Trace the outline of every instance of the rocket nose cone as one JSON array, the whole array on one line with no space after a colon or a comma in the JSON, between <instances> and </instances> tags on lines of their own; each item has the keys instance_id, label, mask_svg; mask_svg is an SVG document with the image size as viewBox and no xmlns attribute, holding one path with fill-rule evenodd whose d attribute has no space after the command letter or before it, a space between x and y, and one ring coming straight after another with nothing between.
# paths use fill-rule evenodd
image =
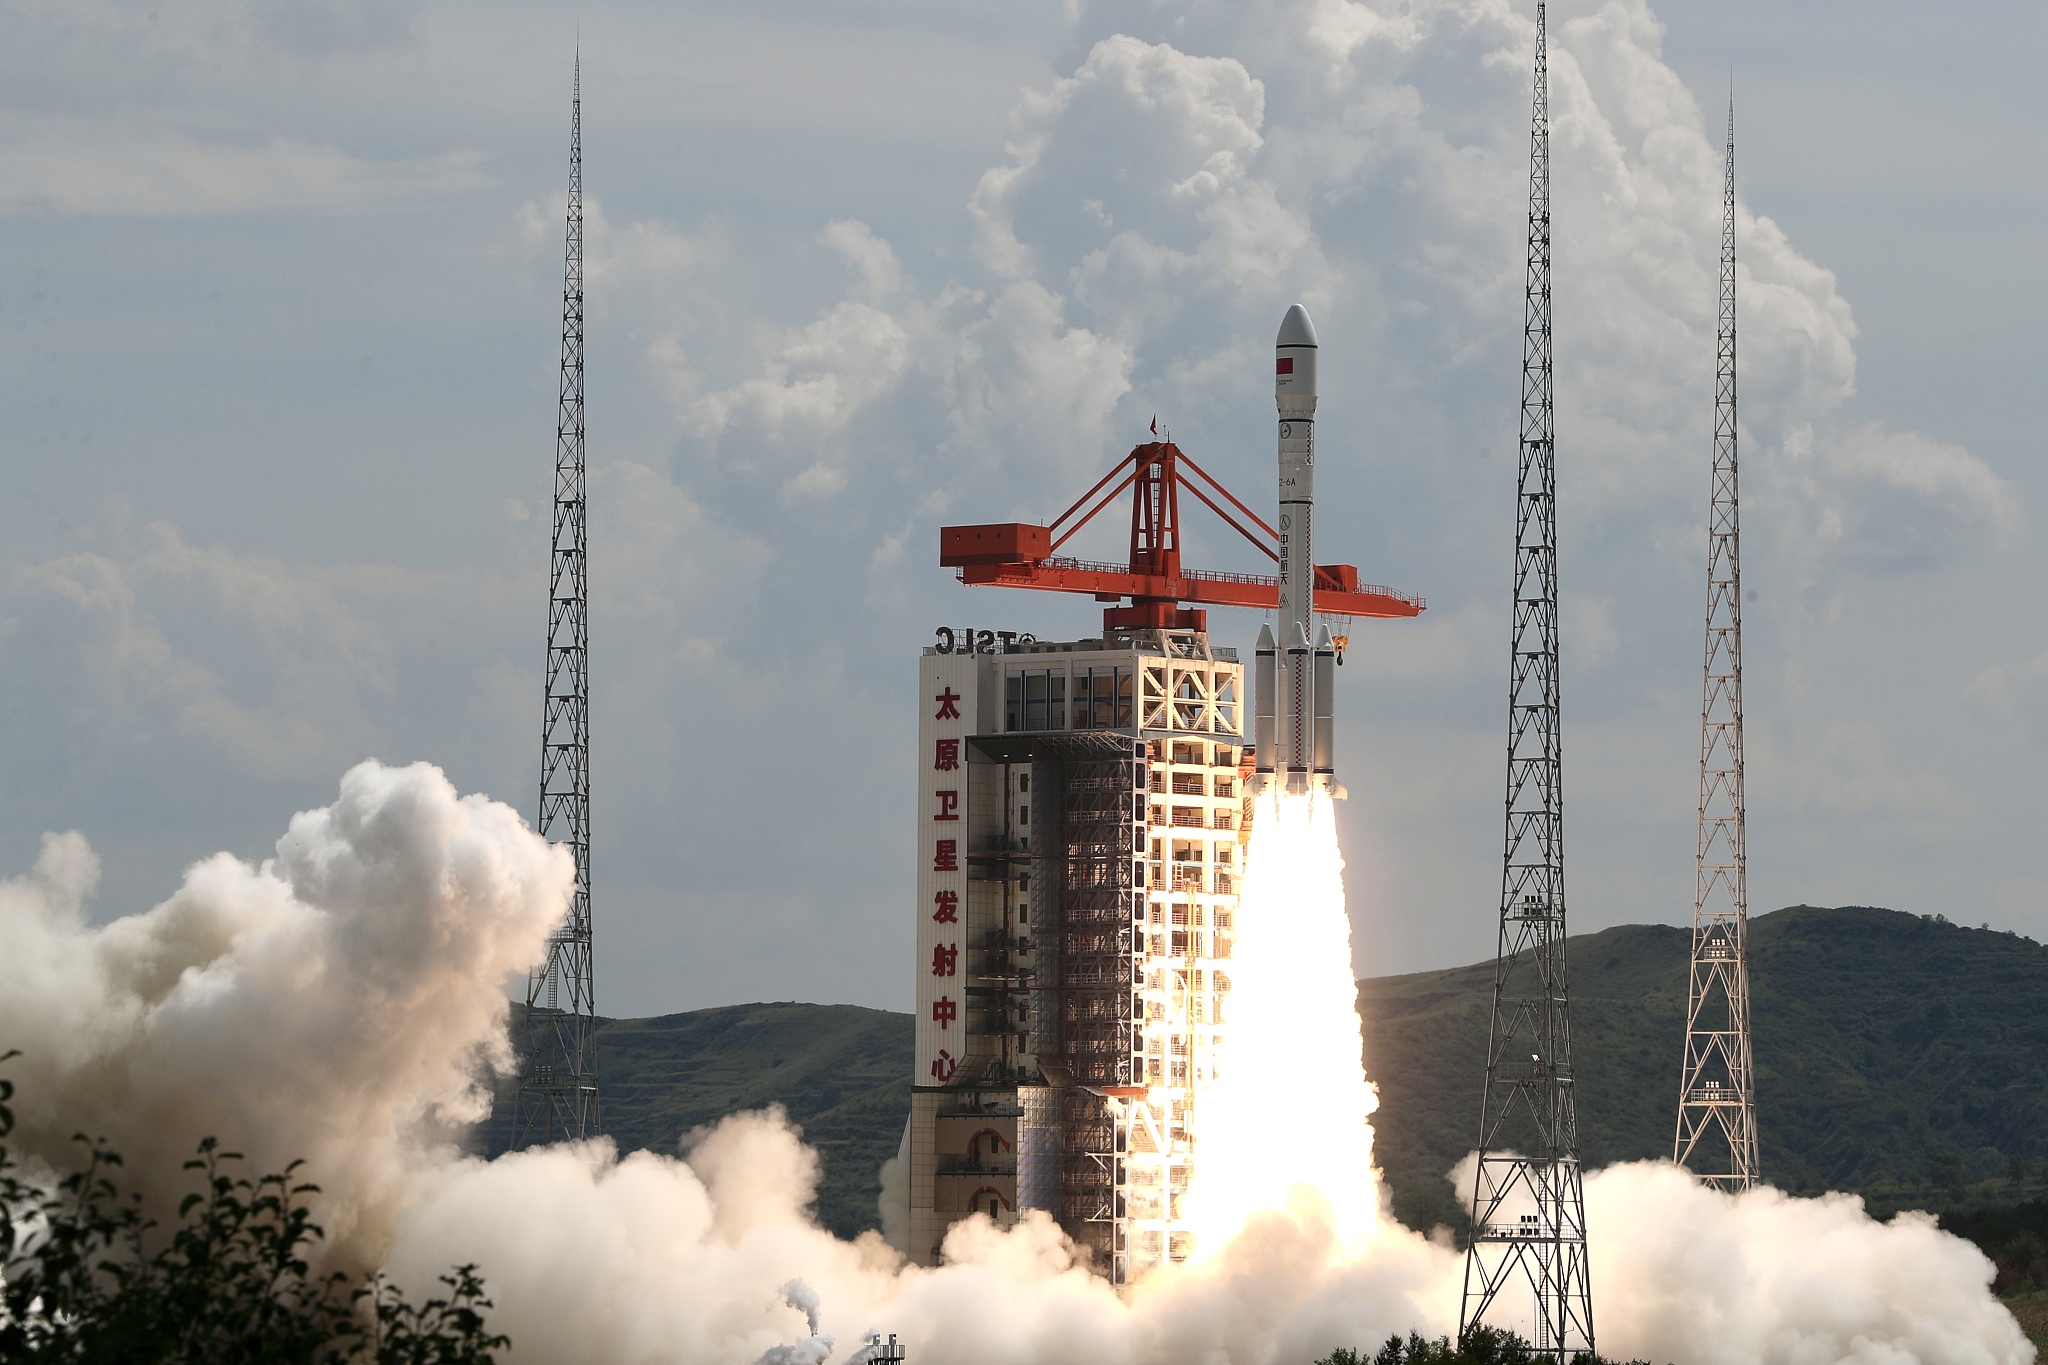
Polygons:
<instances>
[{"instance_id":1,"label":"rocket nose cone","mask_svg":"<svg viewBox=\"0 0 2048 1365\"><path fill-rule=\"evenodd\" d=\"M1299 303L1290 307L1283 319L1276 341L1276 347L1301 346L1316 347L1318 343L1311 319L1305 309Z\"/></svg>"},{"instance_id":2,"label":"rocket nose cone","mask_svg":"<svg viewBox=\"0 0 2048 1365\"><path fill-rule=\"evenodd\" d=\"M1276 642L1270 624L1262 624L1260 633L1257 639L1256 648L1260 650L1270 651L1276 649Z\"/></svg>"}]
</instances>

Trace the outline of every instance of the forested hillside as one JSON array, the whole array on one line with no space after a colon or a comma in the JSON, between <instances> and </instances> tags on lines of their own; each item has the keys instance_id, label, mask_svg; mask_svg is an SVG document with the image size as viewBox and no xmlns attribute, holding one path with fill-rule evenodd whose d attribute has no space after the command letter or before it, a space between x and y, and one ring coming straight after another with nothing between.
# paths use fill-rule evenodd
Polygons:
<instances>
[{"instance_id":1,"label":"forested hillside","mask_svg":"<svg viewBox=\"0 0 2048 1365\"><path fill-rule=\"evenodd\" d=\"M2048 1154L2048 949L2018 936L1880 909L1792 907L1752 920L1752 982L1763 1164L1768 1180L1791 1190L1864 1189L1879 1209L2008 1201L2041 1191ZM879 1165L896 1151L909 1101L910 1016L844 1006L763 1004L601 1024L599 1040L605 1127L623 1146L672 1151L686 1130L735 1110L780 1102L824 1157L820 1217L841 1234L874 1225ZM1475 1141L1492 977L1491 962L1360 983L1367 1069L1381 1090L1377 1149L1402 1220L1422 1226L1461 1221L1443 1174ZM1626 926L1572 939L1568 943L1583 1154L1589 1165L1670 1153L1685 983L1687 932L1667 926ZM486 1149L500 1150L507 1137L500 1120L479 1135Z\"/></svg>"},{"instance_id":2,"label":"forested hillside","mask_svg":"<svg viewBox=\"0 0 2048 1365\"><path fill-rule=\"evenodd\" d=\"M2048 1152L2048 950L2026 938L1877 908L1801 906L1757 917L1751 922L1751 975L1761 1157L1767 1180L1791 1190L1868 1189L1875 1205L1954 1201L1968 1185L2007 1172L2018 1157L2021 1189L2038 1184L2032 1163ZM1404 1221L1458 1222L1443 1172L1476 1141L1493 969L1485 962L1466 968L1363 981L1360 994L1368 1070L1380 1087L1379 1152ZM1671 1153L1689 934L1667 926L1626 926L1568 940L1573 1039L1584 1158L1590 1165Z\"/></svg>"},{"instance_id":3,"label":"forested hillside","mask_svg":"<svg viewBox=\"0 0 2048 1365\"><path fill-rule=\"evenodd\" d=\"M844 1236L875 1225L879 1165L897 1151L909 1106L912 1041L910 1016L850 1006L773 1003L711 1009L645 1019L601 1020L598 1032L600 1090L603 1124L623 1152L644 1148L673 1153L687 1131L731 1113L780 1103L822 1157L823 1175L818 1201L821 1222ZM478 1137L488 1153L502 1151L510 1137L502 1094L498 1112Z\"/></svg>"}]
</instances>

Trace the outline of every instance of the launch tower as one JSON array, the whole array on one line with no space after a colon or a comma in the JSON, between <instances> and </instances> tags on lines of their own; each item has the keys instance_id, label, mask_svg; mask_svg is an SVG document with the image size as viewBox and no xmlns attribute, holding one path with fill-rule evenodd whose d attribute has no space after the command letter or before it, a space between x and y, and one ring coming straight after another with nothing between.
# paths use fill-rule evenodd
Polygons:
<instances>
[{"instance_id":1,"label":"launch tower","mask_svg":"<svg viewBox=\"0 0 2048 1365\"><path fill-rule=\"evenodd\" d=\"M1561 1363L1593 1348L1593 1324L1569 1030L1562 820L1552 362L1546 34L1544 6L1539 2L1535 50L1511 667L1504 868L1493 1005L1460 1332L1492 1316L1503 1326L1523 1327L1522 1306L1499 1298L1511 1285L1525 1285L1533 1294L1533 1345Z\"/></svg>"},{"instance_id":2,"label":"launch tower","mask_svg":"<svg viewBox=\"0 0 2048 1365\"><path fill-rule=\"evenodd\" d=\"M530 972L526 1000L524 1049L513 1131L514 1146L596 1136L600 1130L596 1066L591 917L585 467L583 232L579 53L573 86L550 590L538 832L572 852L577 879L568 916L549 941L546 961Z\"/></svg>"},{"instance_id":3,"label":"launch tower","mask_svg":"<svg viewBox=\"0 0 2048 1365\"><path fill-rule=\"evenodd\" d=\"M1712 1185L1737 1192L1751 1187L1759 1176L1746 959L1746 861L1742 701L1737 428L1734 128L1731 96L1724 185L1702 715L1695 904L1687 1023L1674 1158Z\"/></svg>"},{"instance_id":4,"label":"launch tower","mask_svg":"<svg viewBox=\"0 0 2048 1365\"><path fill-rule=\"evenodd\" d=\"M1054 644L1012 631L942 628L919 662L916 1050L909 1147L909 1255L934 1264L949 1226L977 1213L1007 1224L1028 1208L1046 1209L1112 1282L1124 1283L1191 1250L1181 1204L1199 1158L1199 1093L1228 1034L1231 958L1255 770L1244 671L1234 650L1211 645L1207 605L1278 608L1304 641L1312 610L1337 619L1417 616L1422 599L1360 582L1352 565L1312 565L1307 531L1314 332L1297 307L1276 346L1283 402L1306 388L1305 412L1281 412L1282 522L1276 531L1167 440L1142 443L1050 526L1013 523L942 528L940 560L966 583L1085 593L1107 603L1100 637ZM1348 640L1323 631L1293 662L1293 757L1277 778L1332 787L1329 663ZM1275 561L1279 576L1205 572L1182 565L1179 505L1184 490ZM1132 501L1128 562L1083 562L1056 551L1128 489Z\"/></svg>"}]
</instances>

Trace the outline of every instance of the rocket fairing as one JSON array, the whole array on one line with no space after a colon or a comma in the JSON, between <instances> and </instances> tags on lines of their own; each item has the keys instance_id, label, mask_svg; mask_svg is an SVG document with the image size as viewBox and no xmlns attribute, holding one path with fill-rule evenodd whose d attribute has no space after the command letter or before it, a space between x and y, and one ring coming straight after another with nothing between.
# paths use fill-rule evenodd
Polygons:
<instances>
[{"instance_id":1,"label":"rocket fairing","mask_svg":"<svg viewBox=\"0 0 2048 1365\"><path fill-rule=\"evenodd\" d=\"M1262 626L1255 654L1254 742L1256 753L1255 789L1278 783L1289 793L1305 793L1316 786L1341 797L1343 789L1334 782L1333 741L1334 644L1326 627L1315 631L1313 617L1314 416L1317 404L1317 337L1307 312L1297 303L1285 314L1276 341L1275 395L1278 414L1278 473L1279 593L1278 632Z\"/></svg>"}]
</instances>

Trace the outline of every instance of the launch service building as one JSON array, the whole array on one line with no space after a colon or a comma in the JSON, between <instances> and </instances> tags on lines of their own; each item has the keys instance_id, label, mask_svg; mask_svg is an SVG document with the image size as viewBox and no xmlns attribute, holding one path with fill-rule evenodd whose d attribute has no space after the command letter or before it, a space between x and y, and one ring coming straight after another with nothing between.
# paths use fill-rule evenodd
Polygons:
<instances>
[{"instance_id":1,"label":"launch service building","mask_svg":"<svg viewBox=\"0 0 2048 1365\"><path fill-rule=\"evenodd\" d=\"M916 1083L909 1131L910 1254L931 1265L951 1224L978 1212L1005 1226L1032 1208L1045 1210L1116 1284L1190 1250L1180 1204L1192 1171L1195 1086L1219 1047L1249 804L1245 680L1234 650L1213 648L1204 630L1140 629L1065 644L942 629L919 666Z\"/></svg>"}]
</instances>

